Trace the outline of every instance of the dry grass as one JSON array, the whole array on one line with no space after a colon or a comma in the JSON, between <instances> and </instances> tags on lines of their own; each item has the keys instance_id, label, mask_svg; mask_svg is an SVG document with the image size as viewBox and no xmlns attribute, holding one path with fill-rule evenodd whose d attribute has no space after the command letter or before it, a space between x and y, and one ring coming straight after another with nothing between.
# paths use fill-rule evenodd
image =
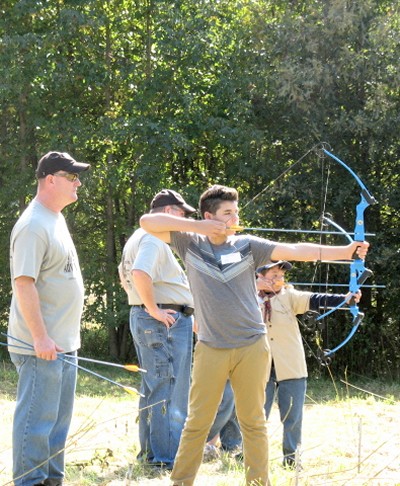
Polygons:
<instances>
[{"instance_id":1,"label":"dry grass","mask_svg":"<svg viewBox=\"0 0 400 486\"><path fill-rule=\"evenodd\" d=\"M302 456L303 471L297 472L284 470L281 466L281 437L282 431L277 408L274 409L269 423L271 479L273 486L304 485L349 485L353 486L370 485L376 486L391 485L400 485L400 406L398 389L395 397L384 399L352 389L346 390L342 384L341 389L346 398L331 400L318 399L318 403L309 398L305 411ZM106 485L113 486L141 485L158 486L170 484L168 472L156 475L134 461L138 445L137 423L138 403L135 398L117 389L112 396L88 396L78 392L74 417L67 452L67 477L66 486ZM241 465L226 455L219 460L202 465L195 485L208 486L243 486L243 471ZM0 403L2 414L2 423L0 441L0 486L11 484L11 429L14 400L12 389L2 384Z\"/></svg>"}]
</instances>

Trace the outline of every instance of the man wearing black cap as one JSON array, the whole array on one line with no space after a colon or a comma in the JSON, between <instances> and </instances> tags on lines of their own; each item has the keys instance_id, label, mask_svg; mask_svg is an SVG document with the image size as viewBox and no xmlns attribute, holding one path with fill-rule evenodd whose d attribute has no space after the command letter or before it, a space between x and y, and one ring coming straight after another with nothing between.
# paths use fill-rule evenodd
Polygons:
<instances>
[{"instance_id":1,"label":"man wearing black cap","mask_svg":"<svg viewBox=\"0 0 400 486\"><path fill-rule=\"evenodd\" d=\"M13 293L10 312L8 338L10 356L17 369L19 376L16 406L13 425L13 479L16 486L28 486L37 485L58 486L62 484L64 473L64 448L71 420L76 380L76 368L58 359L58 355L75 355L80 345L80 323L83 306L84 292L80 267L74 244L61 211L68 205L78 200L77 190L81 185L79 174L89 169L89 164L77 162L67 153L50 152L39 160L37 171L38 187L36 196L19 218L12 231L10 249L10 268Z\"/></svg>"},{"instance_id":2,"label":"man wearing black cap","mask_svg":"<svg viewBox=\"0 0 400 486\"><path fill-rule=\"evenodd\" d=\"M130 306L130 326L140 366L148 371L142 375L141 392L145 395L140 400L139 432L140 450L138 458L152 465L170 469L173 465L187 411L192 352L193 301L185 274L173 254L169 246L140 228L134 232L125 245L119 270L121 282L128 296ZM186 217L196 211L186 203L180 194L172 190L164 189L152 199L150 213L165 213L173 216Z\"/></svg>"}]
</instances>

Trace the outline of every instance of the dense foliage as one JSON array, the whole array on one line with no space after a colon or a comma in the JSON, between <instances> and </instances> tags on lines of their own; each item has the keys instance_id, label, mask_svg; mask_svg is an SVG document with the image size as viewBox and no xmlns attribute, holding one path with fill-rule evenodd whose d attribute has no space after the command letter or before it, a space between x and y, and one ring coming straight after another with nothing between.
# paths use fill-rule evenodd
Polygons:
<instances>
[{"instance_id":1,"label":"dense foliage","mask_svg":"<svg viewBox=\"0 0 400 486\"><path fill-rule=\"evenodd\" d=\"M399 214L399 117L400 109L398 57L400 38L400 14L397 2L381 0L278 1L260 0L133 0L4 0L0 7L0 237L2 265L0 274L2 321L5 325L9 306L8 237L15 220L35 192L34 171L38 158L49 150L68 151L78 159L92 163L92 172L84 179L79 202L65 210L79 253L88 295L83 332L85 351L124 360L133 352L129 336L127 302L118 282L117 267L124 242L134 229L155 192L166 186L182 192L193 205L207 185L215 182L237 187L241 195L244 222L251 227L319 229L322 212L329 212L337 223L352 232L359 189L346 170L309 150L322 140L359 175L380 203L366 212L367 230L375 234L367 264L376 274L370 283L385 284L385 289L364 289L362 307L366 315L361 331L335 358L334 366L350 366L363 374L396 377L400 368L400 324L398 240ZM348 266L297 264L292 281L347 282ZM324 346L334 346L350 331L350 316L335 314L324 333ZM311 241L310 235L261 233L268 238ZM345 240L328 237L322 241L344 244ZM312 350L317 344L308 336ZM311 355L310 366L318 367Z\"/></svg>"}]
</instances>

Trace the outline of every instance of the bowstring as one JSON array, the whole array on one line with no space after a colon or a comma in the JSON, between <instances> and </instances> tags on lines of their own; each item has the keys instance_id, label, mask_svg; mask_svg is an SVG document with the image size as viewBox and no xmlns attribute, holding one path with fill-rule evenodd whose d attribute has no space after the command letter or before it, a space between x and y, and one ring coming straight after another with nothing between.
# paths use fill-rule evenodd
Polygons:
<instances>
[{"instance_id":1,"label":"bowstring","mask_svg":"<svg viewBox=\"0 0 400 486\"><path fill-rule=\"evenodd\" d=\"M329 145L322 142L320 150L316 150L317 157L321 159L321 180L326 182L321 187L321 197L322 205L321 209L320 230L324 230L324 218L327 214L326 211L328 195L328 191L331 173L331 161L326 156L323 150ZM329 330L329 318L327 315L315 331L315 343L322 356L324 355L324 348L328 347L329 339L330 335ZM319 274L319 281L321 284L318 292L328 294L330 272L331 266L329 262L325 262L325 279L322 278L322 267L321 263L322 257L315 267L312 283L314 283L318 272ZM311 347L304 337L303 335L303 341L313 356L323 367L327 368L333 384L337 393L337 388L329 362L324 362L320 360L313 351ZM322 314L326 313L328 309L326 296L322 310ZM320 245L327 242L323 241L323 236L321 233L319 241ZM322 286L323 280L326 283Z\"/></svg>"},{"instance_id":2,"label":"bowstring","mask_svg":"<svg viewBox=\"0 0 400 486\"><path fill-rule=\"evenodd\" d=\"M330 160L325 166L326 158L324 152L321 150L320 152L316 152L317 157L321 160L321 180L326 182L321 185L321 199L322 203L320 221L320 230L324 230L324 216L326 215L326 211L329 185L331 172L330 171ZM317 326L315 340L317 346L320 352L323 352L324 334L327 344L329 341L329 328L326 320L321 328ZM319 286L319 292L323 291L327 295L330 270L330 263L325 263L325 284L322 288L322 285ZM322 283L323 281L322 274L321 255L319 261L315 268L312 283L314 283L318 272L319 274L319 278L318 282ZM327 299L325 298L324 302L323 313L327 312ZM319 245L323 245L323 235L320 233Z\"/></svg>"},{"instance_id":3,"label":"bowstring","mask_svg":"<svg viewBox=\"0 0 400 486\"><path fill-rule=\"evenodd\" d=\"M313 148L315 148L314 152L316 157L320 159L320 176L322 180L320 197L321 203L320 229L319 244L327 244L323 240L324 236L322 232L325 226L324 219L326 212L331 172L331 161L326 156L323 150L330 146L326 142L322 142ZM322 266L322 258L320 253L319 261L316 263L311 281L315 284L315 280L318 276L318 282L322 283L325 280L324 286L320 285L318 291L322 293L328 294L330 271L331 266L329 262L325 262L325 279L321 277L323 273ZM325 317L325 322L321 322L321 326L317 326L315 330L315 344L323 356L324 340L327 347L329 340L329 325ZM302 334L303 341L313 357L321 364L322 363ZM324 367L328 369L329 374L336 389L336 386L329 363L324 363ZM322 308L322 313L326 313L328 308L327 305L327 297L325 297L324 304Z\"/></svg>"},{"instance_id":4,"label":"bowstring","mask_svg":"<svg viewBox=\"0 0 400 486\"><path fill-rule=\"evenodd\" d=\"M318 152L317 150L319 147L319 151L323 156L323 152L322 150L326 147L330 147L328 143L324 142L318 142L298 159L292 164L282 172L274 179L270 182L241 208L242 212L245 209L257 199L266 192L269 191L274 184L281 179L296 166L303 160L312 152Z\"/></svg>"},{"instance_id":5,"label":"bowstring","mask_svg":"<svg viewBox=\"0 0 400 486\"><path fill-rule=\"evenodd\" d=\"M271 189L274 185L291 171L298 165L312 152L324 163L327 159L323 149L331 150L330 145L326 142L318 142L293 163L270 182L241 208L242 211L252 204L262 195ZM321 187L321 191L320 195L321 205L320 230L322 231L324 226L324 217L326 213L327 202L330 177L330 162L329 159L327 165L321 163L321 180L326 182ZM320 277L319 282L322 282L322 277L321 254L318 262L315 266L312 278L312 283L314 283L318 273ZM316 328L315 342L321 353L323 349L322 344L323 340L322 335L323 329ZM326 267L324 292L327 293L328 287L330 266L327 262ZM317 361L320 361L309 344L302 336L306 346ZM328 328L325 321L325 336L327 342L329 337ZM319 244L322 244L323 234L319 235ZM328 305L325 303L325 313ZM328 373L332 374L330 368ZM325 367L330 367L326 363Z\"/></svg>"}]
</instances>

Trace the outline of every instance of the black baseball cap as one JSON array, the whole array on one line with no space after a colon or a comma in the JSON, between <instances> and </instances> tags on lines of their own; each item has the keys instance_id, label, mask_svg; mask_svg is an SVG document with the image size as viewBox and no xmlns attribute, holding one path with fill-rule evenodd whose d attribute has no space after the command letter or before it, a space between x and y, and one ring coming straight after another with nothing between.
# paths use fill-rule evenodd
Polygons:
<instances>
[{"instance_id":1,"label":"black baseball cap","mask_svg":"<svg viewBox=\"0 0 400 486\"><path fill-rule=\"evenodd\" d=\"M49 152L39 160L38 165L36 171L36 175L38 179L43 178L50 174L54 174L59 171L63 171L71 173L79 173L87 170L90 168L90 164L78 162L71 157L68 153L62 152Z\"/></svg>"},{"instance_id":2,"label":"black baseball cap","mask_svg":"<svg viewBox=\"0 0 400 486\"><path fill-rule=\"evenodd\" d=\"M168 189L164 189L156 194L153 199L150 206L151 209L168 206L168 205L172 205L181 206L186 213L189 214L196 212L196 209L187 204L181 195L175 191Z\"/></svg>"},{"instance_id":3,"label":"black baseball cap","mask_svg":"<svg viewBox=\"0 0 400 486\"><path fill-rule=\"evenodd\" d=\"M261 273L270 269L276 266L284 270L291 270L293 265L289 262L280 260L281 261L272 262L263 266L259 267L256 271L256 273Z\"/></svg>"}]
</instances>

